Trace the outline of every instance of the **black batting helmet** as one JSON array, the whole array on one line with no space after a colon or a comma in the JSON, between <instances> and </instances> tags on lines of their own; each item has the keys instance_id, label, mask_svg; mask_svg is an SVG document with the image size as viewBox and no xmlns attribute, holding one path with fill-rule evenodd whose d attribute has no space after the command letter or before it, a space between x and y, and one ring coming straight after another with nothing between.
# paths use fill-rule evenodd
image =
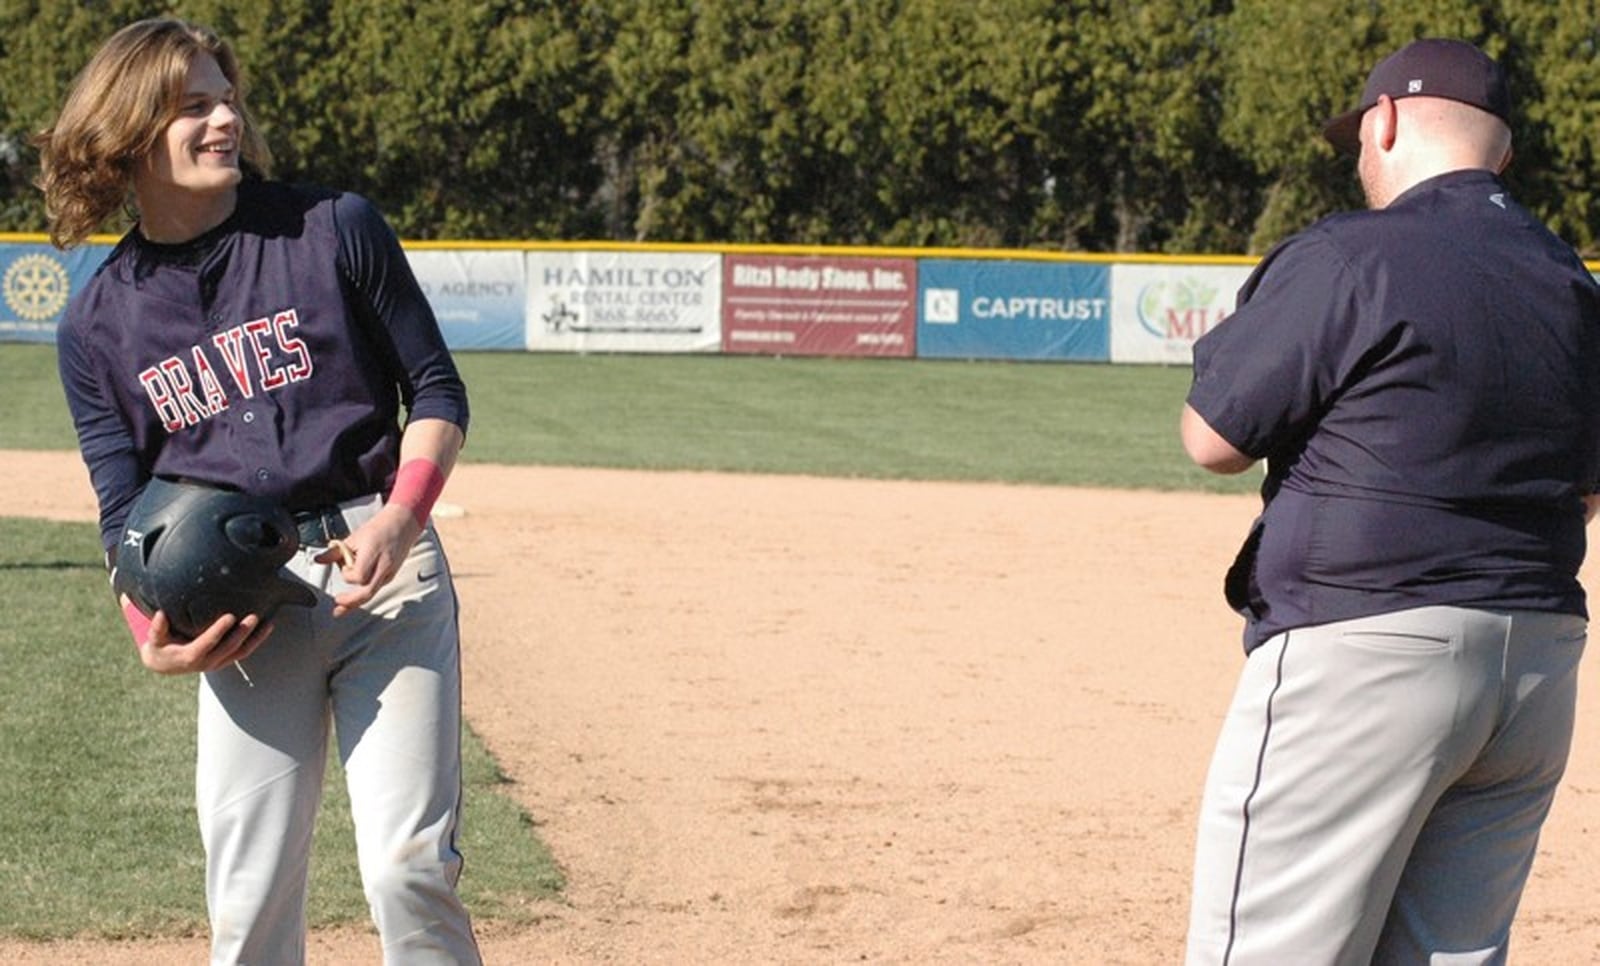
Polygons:
<instances>
[{"instance_id":1,"label":"black batting helmet","mask_svg":"<svg viewBox=\"0 0 1600 966\"><path fill-rule=\"evenodd\" d=\"M310 586L278 571L299 549L299 535L290 512L265 498L188 482L177 482L152 478L128 514L116 557L112 588L127 595L147 616L163 610L176 634L189 639L196 636L223 614L271 616L280 605L312 606L318 598Z\"/></svg>"}]
</instances>

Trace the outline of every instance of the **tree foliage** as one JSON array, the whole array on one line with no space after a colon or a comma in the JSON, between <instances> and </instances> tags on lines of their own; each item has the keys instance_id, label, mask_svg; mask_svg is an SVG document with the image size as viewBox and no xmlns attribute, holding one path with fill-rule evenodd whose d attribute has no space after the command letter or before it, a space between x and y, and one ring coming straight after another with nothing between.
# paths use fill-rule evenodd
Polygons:
<instances>
[{"instance_id":1,"label":"tree foliage","mask_svg":"<svg viewBox=\"0 0 1600 966\"><path fill-rule=\"evenodd\" d=\"M1454 36L1478 43L1508 65L1517 102L1516 163L1508 178L1520 197L1586 254L1600 247L1600 14L1593 0L1310 0L1292 5L1260 0L854 0L281 0L268 4L230 0L8 0L0 13L0 229L37 231L45 227L29 135L48 124L78 67L122 23L168 12L215 27L240 53L252 106L283 178L347 188L372 196L407 238L537 238L1010 247L1098 251L1257 252L1324 213L1361 204L1353 167L1316 136L1323 120L1353 104L1369 67L1415 36Z\"/></svg>"}]
</instances>

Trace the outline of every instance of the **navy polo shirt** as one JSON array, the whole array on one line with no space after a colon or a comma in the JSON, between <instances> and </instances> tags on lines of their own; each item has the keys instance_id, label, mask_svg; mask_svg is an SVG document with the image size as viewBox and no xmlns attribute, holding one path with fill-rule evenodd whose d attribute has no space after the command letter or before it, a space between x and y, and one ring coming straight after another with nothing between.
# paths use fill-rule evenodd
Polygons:
<instances>
[{"instance_id":1,"label":"navy polo shirt","mask_svg":"<svg viewBox=\"0 0 1600 966\"><path fill-rule=\"evenodd\" d=\"M1517 203L1490 171L1459 171L1424 181L1382 209L1329 217L1274 248L1242 287L1236 312L1196 342L1189 405L1235 449L1268 462L1263 509L1226 580L1226 598L1246 617L1246 650L1283 630L1428 605L1452 605L1587 614L1577 572L1586 552L1582 497L1600 485L1600 293L1578 256Z\"/></svg>"},{"instance_id":2,"label":"navy polo shirt","mask_svg":"<svg viewBox=\"0 0 1600 966\"><path fill-rule=\"evenodd\" d=\"M251 180L240 185L236 209L227 221L194 241L177 246L154 245L131 231L68 306L57 340L61 378L98 501L103 542L113 546L131 504L152 475L195 479L269 497L292 509L308 509L390 489L398 465L402 405L408 419L439 418L467 427L467 395L430 308L391 229L372 205L357 195Z\"/></svg>"}]
</instances>

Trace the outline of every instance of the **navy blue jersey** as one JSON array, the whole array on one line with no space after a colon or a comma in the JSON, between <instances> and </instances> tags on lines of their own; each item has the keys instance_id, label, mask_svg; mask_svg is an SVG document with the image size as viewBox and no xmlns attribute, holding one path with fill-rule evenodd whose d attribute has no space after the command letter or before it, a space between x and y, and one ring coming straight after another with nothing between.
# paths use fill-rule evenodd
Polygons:
<instances>
[{"instance_id":1,"label":"navy blue jersey","mask_svg":"<svg viewBox=\"0 0 1600 966\"><path fill-rule=\"evenodd\" d=\"M1246 455L1268 459L1263 510L1226 581L1229 602L1247 616L1246 649L1285 629L1439 604L1586 613L1577 573L1586 551L1582 498L1600 485L1600 293L1577 255L1511 199L1504 185L1487 171L1463 171L1424 181L1381 210L1341 214L1322 221L1272 250L1241 290L1237 312L1197 342L1189 403L1220 436Z\"/></svg>"},{"instance_id":2,"label":"navy blue jersey","mask_svg":"<svg viewBox=\"0 0 1600 966\"><path fill-rule=\"evenodd\" d=\"M403 404L408 419L439 418L467 428L467 395L433 315L393 232L374 207L358 195L248 180L239 186L236 210L223 224L190 242L175 246L150 244L135 230L124 237L66 311L57 339L61 379L100 507L101 538L111 547L131 504L151 475L187 478L267 496L294 510L317 507L390 488L397 468Z\"/></svg>"}]
</instances>

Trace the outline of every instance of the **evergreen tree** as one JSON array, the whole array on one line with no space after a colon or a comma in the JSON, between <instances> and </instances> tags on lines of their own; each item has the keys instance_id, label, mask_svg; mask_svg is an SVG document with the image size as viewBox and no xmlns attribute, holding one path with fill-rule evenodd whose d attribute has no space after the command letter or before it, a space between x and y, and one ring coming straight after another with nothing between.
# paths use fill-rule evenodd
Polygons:
<instances>
[{"instance_id":1,"label":"evergreen tree","mask_svg":"<svg viewBox=\"0 0 1600 966\"><path fill-rule=\"evenodd\" d=\"M104 39L128 21L169 12L213 27L239 51L251 104L282 178L360 191L379 203L406 238L586 239L932 246L973 245L1097 251L1258 252L1326 213L1363 204L1353 165L1320 140L1321 123L1354 104L1370 66L1414 37L1451 36L1478 43L1508 66L1516 102L1516 160L1507 177L1520 199L1585 252L1600 245L1600 11L1595 0L1307 0L1293 5L1257 0L858 0L476 0L283 0L267 5L224 0L10 0L0 17L0 230L44 229L31 136L50 121L77 70Z\"/></svg>"}]
</instances>

